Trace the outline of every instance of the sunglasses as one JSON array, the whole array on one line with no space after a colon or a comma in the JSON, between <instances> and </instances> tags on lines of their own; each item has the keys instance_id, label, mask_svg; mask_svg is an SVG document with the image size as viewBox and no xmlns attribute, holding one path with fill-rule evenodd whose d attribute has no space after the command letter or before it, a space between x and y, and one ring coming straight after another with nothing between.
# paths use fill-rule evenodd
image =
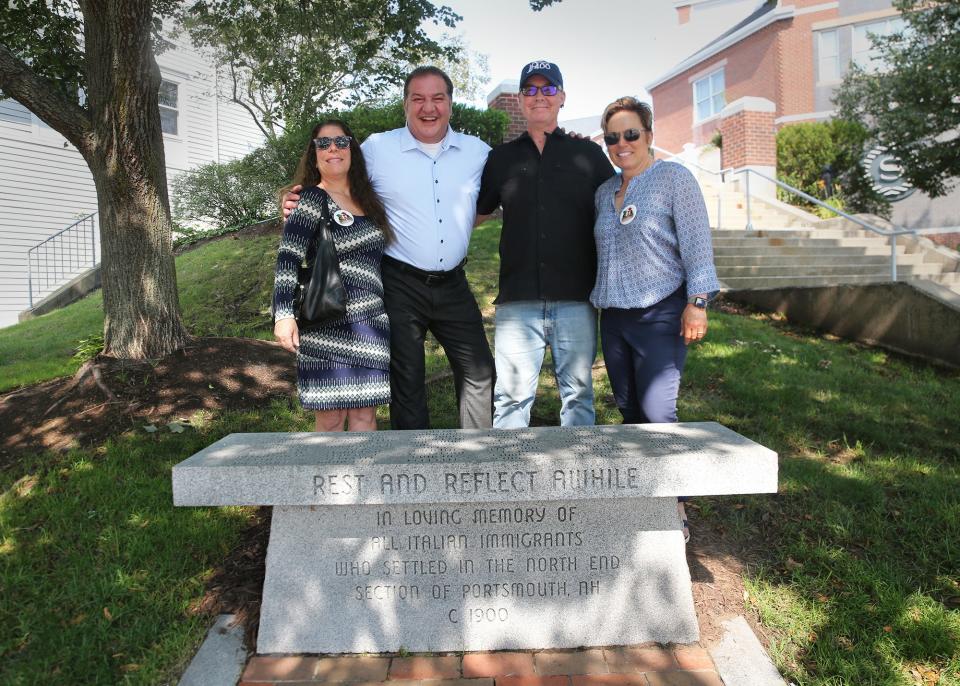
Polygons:
<instances>
[{"instance_id":1,"label":"sunglasses","mask_svg":"<svg viewBox=\"0 0 960 686\"><path fill-rule=\"evenodd\" d=\"M349 147L352 137L344 135L332 137L322 137L316 138L312 141L318 150L326 150L333 144L339 149L344 149Z\"/></svg>"},{"instance_id":2,"label":"sunglasses","mask_svg":"<svg viewBox=\"0 0 960 686\"><path fill-rule=\"evenodd\" d=\"M639 140L642 132L641 129L631 128L622 132L623 139L627 142L633 142ZM621 133L619 132L611 132L604 134L603 138L606 145L611 146L616 144L620 141Z\"/></svg>"},{"instance_id":3,"label":"sunglasses","mask_svg":"<svg viewBox=\"0 0 960 686\"><path fill-rule=\"evenodd\" d=\"M522 87L519 92L526 96L533 97L539 92L546 96L554 96L559 92L560 88L554 85L537 86L533 85L530 86Z\"/></svg>"}]
</instances>

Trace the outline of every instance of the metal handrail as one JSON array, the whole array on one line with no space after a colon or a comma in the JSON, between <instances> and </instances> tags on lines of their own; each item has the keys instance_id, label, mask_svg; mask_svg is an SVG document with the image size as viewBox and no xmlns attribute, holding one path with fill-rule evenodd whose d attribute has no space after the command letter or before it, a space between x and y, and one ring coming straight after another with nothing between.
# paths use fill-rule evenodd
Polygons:
<instances>
[{"instance_id":1,"label":"metal handrail","mask_svg":"<svg viewBox=\"0 0 960 686\"><path fill-rule=\"evenodd\" d=\"M95 218L97 211L83 217L28 249L27 254L28 302L30 308L34 308L34 263L36 263L38 285L42 277L45 286L49 288L52 280L55 288L65 277L76 273L76 270L86 266L93 268L97 266L96 243L96 225ZM86 234L89 229L89 244ZM86 258L89 249L89 263ZM80 226L84 227L82 231L77 230ZM41 250L43 257L41 269ZM41 287L38 294L43 292ZM61 281L55 280L59 276Z\"/></svg>"},{"instance_id":2,"label":"metal handrail","mask_svg":"<svg viewBox=\"0 0 960 686\"><path fill-rule=\"evenodd\" d=\"M44 244L53 240L82 223L93 218L98 212L94 212L79 219L78 220L40 242L27 251L30 252L43 246Z\"/></svg>"},{"instance_id":3,"label":"metal handrail","mask_svg":"<svg viewBox=\"0 0 960 686\"><path fill-rule=\"evenodd\" d=\"M715 171L686 159L680 155L651 144L651 149L678 160L682 164L691 166L703 172L720 177L721 182L725 182L726 173L745 174L745 191L747 222L744 230L753 231L750 182L750 173L755 174L761 178L773 183L779 187L851 221L856 224L878 235L889 238L891 249L891 279L897 282L896 236L911 234L915 236L924 234L960 232L960 227L948 227L933 229L882 229L830 205L786 183L750 168L735 169L730 167ZM717 204L717 229L721 229L721 199L718 193Z\"/></svg>"},{"instance_id":4,"label":"metal handrail","mask_svg":"<svg viewBox=\"0 0 960 686\"><path fill-rule=\"evenodd\" d=\"M860 226L881 236L889 237L891 248L891 275L893 281L897 281L896 245L896 237L901 235L912 234L916 235L917 231L913 229L887 230L874 226L863 220L830 205L786 183L749 168L742 168L734 172L746 174L746 198L747 224L744 230L753 230L751 212L750 173L754 174L786 190L851 221Z\"/></svg>"},{"instance_id":5,"label":"metal handrail","mask_svg":"<svg viewBox=\"0 0 960 686\"><path fill-rule=\"evenodd\" d=\"M737 171L733 167L729 167L716 171L707 168L694 162L684 159L681 154L675 153L655 145L650 145L651 149L677 159L682 160L681 164L693 166L702 171L716 176L720 176L722 182L726 174Z\"/></svg>"}]
</instances>

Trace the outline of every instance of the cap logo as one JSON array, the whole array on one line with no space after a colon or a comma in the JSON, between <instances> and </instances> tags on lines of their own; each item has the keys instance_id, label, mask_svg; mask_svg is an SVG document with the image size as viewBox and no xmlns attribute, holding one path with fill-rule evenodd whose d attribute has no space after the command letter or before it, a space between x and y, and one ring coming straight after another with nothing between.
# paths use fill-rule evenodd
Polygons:
<instances>
[{"instance_id":1,"label":"cap logo","mask_svg":"<svg viewBox=\"0 0 960 686\"><path fill-rule=\"evenodd\" d=\"M546 61L535 61L537 62L532 62L527 65L527 73L529 73L536 69L551 69L551 63Z\"/></svg>"}]
</instances>

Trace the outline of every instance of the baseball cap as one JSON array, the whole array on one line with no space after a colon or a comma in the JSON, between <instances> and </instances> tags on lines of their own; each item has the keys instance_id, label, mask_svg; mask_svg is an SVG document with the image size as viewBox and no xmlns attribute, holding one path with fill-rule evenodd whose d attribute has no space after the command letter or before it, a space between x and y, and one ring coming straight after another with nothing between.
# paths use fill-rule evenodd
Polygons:
<instances>
[{"instance_id":1,"label":"baseball cap","mask_svg":"<svg viewBox=\"0 0 960 686\"><path fill-rule=\"evenodd\" d=\"M521 73L520 82L521 86L533 75L540 75L547 79L549 83L562 89L563 87L563 81L561 73L557 65L548 61L542 60L539 60L530 62L524 66Z\"/></svg>"}]
</instances>

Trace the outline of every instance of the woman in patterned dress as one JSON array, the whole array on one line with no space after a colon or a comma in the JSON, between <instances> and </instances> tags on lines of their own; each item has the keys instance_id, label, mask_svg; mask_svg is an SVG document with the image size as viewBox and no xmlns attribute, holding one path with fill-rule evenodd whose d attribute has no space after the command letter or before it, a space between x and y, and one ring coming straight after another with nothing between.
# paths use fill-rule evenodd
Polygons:
<instances>
[{"instance_id":1,"label":"woman in patterned dress","mask_svg":"<svg viewBox=\"0 0 960 686\"><path fill-rule=\"evenodd\" d=\"M390 402L389 365L389 321L384 308L380 264L384 248L392 238L384 207L372 188L360 146L347 125L340 120L327 120L314 127L293 182L303 186L300 203L285 222L278 253L274 297L275 324L274 335L284 348L297 354L297 384L301 405L316 412L316 431L343 431L345 422L351 431L376 431L376 406ZM298 270L304 260L312 257L313 240L322 217L328 218L340 264L341 275L347 294L347 314L300 332L294 317L293 302Z\"/></svg>"},{"instance_id":2,"label":"woman in patterned dress","mask_svg":"<svg viewBox=\"0 0 960 686\"><path fill-rule=\"evenodd\" d=\"M705 203L697 181L683 165L654 159L651 150L653 121L651 107L631 97L623 97L606 106L601 122L610 159L622 172L599 186L595 196L597 214L595 234L598 256L598 276L589 300L600 312L601 345L614 397L625 423L677 422L677 398L688 345L703 338L707 329L707 303L719 291ZM682 500L678 505L686 540L689 533Z\"/></svg>"}]
</instances>

